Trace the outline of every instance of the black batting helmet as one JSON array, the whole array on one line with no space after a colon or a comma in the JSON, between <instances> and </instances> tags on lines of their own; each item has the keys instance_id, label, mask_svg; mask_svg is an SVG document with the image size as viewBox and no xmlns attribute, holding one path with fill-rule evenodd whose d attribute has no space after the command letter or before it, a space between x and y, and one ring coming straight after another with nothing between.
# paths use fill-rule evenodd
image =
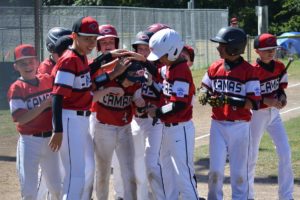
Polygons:
<instances>
[{"instance_id":1,"label":"black batting helmet","mask_svg":"<svg viewBox=\"0 0 300 200\"><path fill-rule=\"evenodd\" d=\"M243 54L247 43L247 38L245 33L242 29L234 27L225 27L221 28L215 37L210 39L213 42L221 43L226 45L226 52L230 55L238 55Z\"/></svg>"},{"instance_id":2,"label":"black batting helmet","mask_svg":"<svg viewBox=\"0 0 300 200\"><path fill-rule=\"evenodd\" d=\"M150 37L154 34L148 31L139 31L141 32L137 33L135 42L131 44L133 45L132 46L136 51L137 49L137 45L140 44L144 44L149 45L149 43Z\"/></svg>"},{"instance_id":3,"label":"black batting helmet","mask_svg":"<svg viewBox=\"0 0 300 200\"><path fill-rule=\"evenodd\" d=\"M72 31L66 28L60 27L55 27L51 29L50 29L47 35L46 44L47 49L50 53L54 53L55 51L55 45L58 39L63 36L67 35L71 35Z\"/></svg>"},{"instance_id":4,"label":"black batting helmet","mask_svg":"<svg viewBox=\"0 0 300 200\"><path fill-rule=\"evenodd\" d=\"M131 63L131 64L121 75L116 78L117 82L118 82L121 84L124 80L126 78L130 81L136 83L142 83L146 81L146 79L144 75L145 74L145 70L142 63L139 61L132 60Z\"/></svg>"}]
</instances>

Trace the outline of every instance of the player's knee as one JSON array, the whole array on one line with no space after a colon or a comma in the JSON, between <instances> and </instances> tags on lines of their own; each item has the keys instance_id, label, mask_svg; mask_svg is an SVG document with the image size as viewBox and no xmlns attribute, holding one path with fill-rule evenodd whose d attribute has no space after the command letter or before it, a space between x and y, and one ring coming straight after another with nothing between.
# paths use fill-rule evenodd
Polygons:
<instances>
[{"instance_id":1,"label":"player's knee","mask_svg":"<svg viewBox=\"0 0 300 200\"><path fill-rule=\"evenodd\" d=\"M221 173L216 171L211 171L213 172L209 172L209 183L215 185L213 184L218 184L219 182L223 182L223 177L225 176Z\"/></svg>"}]
</instances>

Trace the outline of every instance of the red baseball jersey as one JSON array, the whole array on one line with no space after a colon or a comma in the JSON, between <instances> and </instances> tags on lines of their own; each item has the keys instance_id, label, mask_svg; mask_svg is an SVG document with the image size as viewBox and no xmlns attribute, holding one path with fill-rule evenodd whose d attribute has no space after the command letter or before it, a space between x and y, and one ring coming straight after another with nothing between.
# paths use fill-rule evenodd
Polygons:
<instances>
[{"instance_id":1,"label":"red baseball jersey","mask_svg":"<svg viewBox=\"0 0 300 200\"><path fill-rule=\"evenodd\" d=\"M193 80L191 71L186 62L186 61L169 66L165 66L160 68L160 73L163 79L163 94L162 98L163 102L163 105L173 102L183 102L187 104L185 108L179 112L167 114L161 117L161 121L165 123L173 123L184 122L192 119L192 110L193 108L192 101L195 94L195 86Z\"/></svg>"},{"instance_id":2,"label":"red baseball jersey","mask_svg":"<svg viewBox=\"0 0 300 200\"><path fill-rule=\"evenodd\" d=\"M282 62L273 60L269 65L263 64L258 61L254 63L254 67L256 70L256 72L260 81L260 86L261 94L262 98L266 97L271 98L277 98L277 93L279 89L283 89L287 88L288 82L288 76L285 69L285 65ZM260 107L260 108L264 108L269 107L261 102Z\"/></svg>"},{"instance_id":3,"label":"red baseball jersey","mask_svg":"<svg viewBox=\"0 0 300 200\"><path fill-rule=\"evenodd\" d=\"M54 70L55 77L53 90L53 94L61 95L64 97L63 104L63 109L78 110L86 110L90 109L91 103L92 102L91 85L90 69L88 65L87 57L80 55L74 50L68 49L64 53L59 59L56 66Z\"/></svg>"},{"instance_id":4,"label":"red baseball jersey","mask_svg":"<svg viewBox=\"0 0 300 200\"><path fill-rule=\"evenodd\" d=\"M45 73L50 75L55 65L55 63L52 59L48 58L46 59L42 62L40 64L38 68L38 73L41 74L45 74Z\"/></svg>"},{"instance_id":5,"label":"red baseball jersey","mask_svg":"<svg viewBox=\"0 0 300 200\"><path fill-rule=\"evenodd\" d=\"M124 90L124 94L123 96L119 96L116 94L111 93L106 95L97 102L97 106L95 108L97 113L96 115L98 120L102 123L119 126L123 126L130 123L132 120L133 113L133 109L132 107L133 105L132 100L135 93L140 87L140 85L136 84L132 86L125 88L123 87L114 80L113 80L104 85L103 88L116 87L120 88Z\"/></svg>"},{"instance_id":6,"label":"red baseball jersey","mask_svg":"<svg viewBox=\"0 0 300 200\"><path fill-rule=\"evenodd\" d=\"M27 112L37 107L51 95L53 81L52 77L46 74L37 74L37 84L35 85L29 82L19 79L13 83L10 87L7 95L13 120L15 122L18 117ZM31 121L27 123L22 125L18 123L16 123L16 127L19 133L26 135L30 135L33 134L52 130L52 120L51 122L52 117L51 108L45 110L37 117Z\"/></svg>"},{"instance_id":7,"label":"red baseball jersey","mask_svg":"<svg viewBox=\"0 0 300 200\"><path fill-rule=\"evenodd\" d=\"M240 64L236 66L229 70L226 70L224 65L225 63L224 59L220 59L212 64L204 76L202 81L202 85L214 93L219 95L222 94L232 97L240 98L244 100L247 98L254 101L258 101L261 99L260 92L260 88L259 81L255 73L254 67L247 62L242 60ZM249 109L233 106L226 104L220 107L216 107L212 108L212 118L218 120L228 120L226 121L242 120L249 121L251 118L251 113Z\"/></svg>"}]
</instances>

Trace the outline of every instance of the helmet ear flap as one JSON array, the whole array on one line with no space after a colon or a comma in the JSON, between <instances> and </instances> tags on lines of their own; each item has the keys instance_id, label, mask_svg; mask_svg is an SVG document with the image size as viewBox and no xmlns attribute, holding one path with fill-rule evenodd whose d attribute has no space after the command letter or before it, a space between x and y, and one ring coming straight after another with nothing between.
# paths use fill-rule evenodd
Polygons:
<instances>
[{"instance_id":1,"label":"helmet ear flap","mask_svg":"<svg viewBox=\"0 0 300 200\"><path fill-rule=\"evenodd\" d=\"M55 48L55 45L52 43L47 43L47 48L50 53L53 53Z\"/></svg>"}]
</instances>

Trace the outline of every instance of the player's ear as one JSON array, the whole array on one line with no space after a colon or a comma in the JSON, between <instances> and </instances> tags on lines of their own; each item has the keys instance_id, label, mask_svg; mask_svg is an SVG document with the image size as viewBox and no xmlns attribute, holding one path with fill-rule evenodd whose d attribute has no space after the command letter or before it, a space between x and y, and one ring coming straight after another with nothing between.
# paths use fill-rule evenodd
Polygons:
<instances>
[{"instance_id":1,"label":"player's ear","mask_svg":"<svg viewBox=\"0 0 300 200\"><path fill-rule=\"evenodd\" d=\"M73 40L77 40L78 35L76 34L78 33L72 32L71 37Z\"/></svg>"},{"instance_id":2,"label":"player's ear","mask_svg":"<svg viewBox=\"0 0 300 200\"><path fill-rule=\"evenodd\" d=\"M15 63L13 64L14 70L18 71L17 64Z\"/></svg>"}]
</instances>

